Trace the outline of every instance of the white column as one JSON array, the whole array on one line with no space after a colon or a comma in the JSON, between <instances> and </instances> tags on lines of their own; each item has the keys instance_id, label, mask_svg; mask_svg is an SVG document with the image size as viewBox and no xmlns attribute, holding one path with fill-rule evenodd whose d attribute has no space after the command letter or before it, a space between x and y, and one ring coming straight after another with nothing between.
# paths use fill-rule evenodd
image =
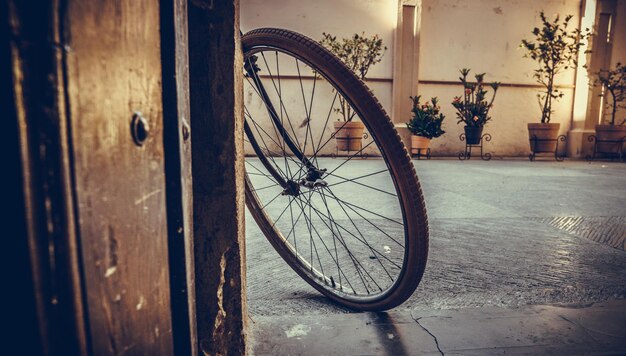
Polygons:
<instances>
[{"instance_id":1,"label":"white column","mask_svg":"<svg viewBox=\"0 0 626 356\"><path fill-rule=\"evenodd\" d=\"M404 123L410 118L411 102L409 97L417 95L418 77L419 45L421 7L421 0L400 0L398 3L398 16L397 25L395 30L393 54L394 58L392 97L392 119L402 138L404 143L410 148L410 134Z\"/></svg>"}]
</instances>

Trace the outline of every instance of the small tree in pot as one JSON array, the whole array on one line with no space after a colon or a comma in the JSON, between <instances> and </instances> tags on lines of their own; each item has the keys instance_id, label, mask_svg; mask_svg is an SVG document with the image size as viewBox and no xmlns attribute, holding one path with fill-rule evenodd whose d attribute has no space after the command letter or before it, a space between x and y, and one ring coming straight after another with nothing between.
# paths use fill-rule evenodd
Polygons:
<instances>
[{"instance_id":1,"label":"small tree in pot","mask_svg":"<svg viewBox=\"0 0 626 356\"><path fill-rule=\"evenodd\" d=\"M464 68L460 70L461 75L460 80L463 85L464 90L463 97L459 96L455 97L452 103L453 107L457 110L458 124L464 123L465 136L468 144L478 144L482 135L482 131L484 126L491 118L488 114L493 105L500 83L496 82L489 84L493 90L493 94L491 100L486 99L488 92L485 88L484 78L485 73L475 74L476 82L470 82L466 79L471 69Z\"/></svg>"},{"instance_id":2,"label":"small tree in pot","mask_svg":"<svg viewBox=\"0 0 626 356\"><path fill-rule=\"evenodd\" d=\"M574 15L568 15L561 21L559 14L552 20L548 19L542 10L540 16L542 24L541 28L535 27L532 32L535 37L531 40L523 39L520 45L526 52L524 56L537 62L538 68L534 70L534 77L537 82L544 87L543 91L537 94L538 102L541 109L541 123L529 123L528 126L531 151L535 152L542 151L555 151L556 141L560 127L560 123L551 123L552 104L565 95L555 84L555 77L565 70L576 67L579 51L590 35L589 29L582 31L577 28L570 30L569 25ZM537 147L533 146L533 136L540 140L547 139L554 140L554 142L537 142Z\"/></svg>"},{"instance_id":3,"label":"small tree in pot","mask_svg":"<svg viewBox=\"0 0 626 356\"><path fill-rule=\"evenodd\" d=\"M371 67L382 60L383 56L387 48L377 34L367 38L364 32L360 34L356 33L351 37L338 40L336 37L323 32L323 39L319 42L348 66L361 80L365 79ZM334 111L342 116L334 123L335 131L334 135L336 139L338 149L344 151L356 151L360 150L362 146L361 139L363 135L364 126L362 122L354 120L356 114L348 102L339 94L339 107L335 108Z\"/></svg>"},{"instance_id":4,"label":"small tree in pot","mask_svg":"<svg viewBox=\"0 0 626 356\"><path fill-rule=\"evenodd\" d=\"M420 104L420 96L410 97L414 105L411 111L412 115L411 119L406 123L407 127L412 134L411 147L411 154L420 154L420 150L429 148L431 139L442 135L446 132L442 128L442 123L445 117L440 111L437 97L433 97L430 101Z\"/></svg>"},{"instance_id":5,"label":"small tree in pot","mask_svg":"<svg viewBox=\"0 0 626 356\"><path fill-rule=\"evenodd\" d=\"M603 97L604 95L606 108L611 109L610 114L610 119L605 121L606 124L601 123L596 126L596 139L599 141L613 141L626 140L626 118L620 121L616 121L616 114L620 108L626 109L626 67L618 62L614 69L600 70L597 75L596 85L602 85L604 88ZM598 142L598 150L602 152L608 152L619 149L617 144ZM612 100L605 100L608 98Z\"/></svg>"}]
</instances>

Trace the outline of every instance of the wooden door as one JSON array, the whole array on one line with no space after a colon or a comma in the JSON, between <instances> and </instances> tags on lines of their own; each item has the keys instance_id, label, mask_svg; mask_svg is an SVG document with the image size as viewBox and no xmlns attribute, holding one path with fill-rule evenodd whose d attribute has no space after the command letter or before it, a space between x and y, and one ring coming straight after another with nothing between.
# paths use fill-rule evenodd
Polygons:
<instances>
[{"instance_id":1,"label":"wooden door","mask_svg":"<svg viewBox=\"0 0 626 356\"><path fill-rule=\"evenodd\" d=\"M11 255L11 308L20 315L19 322L6 318L12 330L6 349L17 348L32 355L139 355L195 355L200 353L241 354L245 353L245 311L243 238L242 67L238 33L238 2L193 1L188 9L186 0L53 0L35 8L27 1L0 2L0 18L8 23L0 33L0 65L2 82L11 83L9 95L0 96L0 103L10 109L4 132L10 134L9 188L17 192L4 200L5 210L13 210L11 227L21 232L18 238L7 239L4 250ZM143 117L147 123L141 135L133 135L132 117ZM194 90L190 89L188 70L194 67ZM187 41L188 13L194 41ZM196 93L190 106L189 91ZM22 343L25 334L32 343Z\"/></svg>"},{"instance_id":2,"label":"wooden door","mask_svg":"<svg viewBox=\"0 0 626 356\"><path fill-rule=\"evenodd\" d=\"M88 336L90 347L95 355L127 353L131 354L164 355L173 353L168 263L163 134L159 0L112 1L70 0L67 6L65 30L68 110L70 117L70 138L73 162L76 210ZM149 125L146 142L132 135L133 115L141 115Z\"/></svg>"}]
</instances>

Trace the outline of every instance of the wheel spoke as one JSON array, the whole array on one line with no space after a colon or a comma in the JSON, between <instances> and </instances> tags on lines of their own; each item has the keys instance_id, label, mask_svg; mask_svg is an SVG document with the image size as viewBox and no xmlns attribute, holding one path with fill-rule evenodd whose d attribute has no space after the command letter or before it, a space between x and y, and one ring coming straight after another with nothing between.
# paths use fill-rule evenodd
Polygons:
<instances>
[{"instance_id":1,"label":"wheel spoke","mask_svg":"<svg viewBox=\"0 0 626 356\"><path fill-rule=\"evenodd\" d=\"M331 222L330 228L331 234L333 238L333 243L335 254L336 259L339 260L338 255L336 240L336 234L334 230L333 229L333 225ZM332 216L329 209L327 204L323 196L322 197L323 201L329 216ZM341 275L339 275L339 283L341 286ZM340 234L338 230L336 232ZM355 267L356 269L356 265L355 263Z\"/></svg>"},{"instance_id":2,"label":"wheel spoke","mask_svg":"<svg viewBox=\"0 0 626 356\"><path fill-rule=\"evenodd\" d=\"M382 233L399 246L404 249L404 245L395 239L386 232L379 227L350 206L344 203L345 206L356 214L364 220L373 227ZM338 201L338 204L342 205L342 202ZM334 196L334 194L330 193Z\"/></svg>"},{"instance_id":3,"label":"wheel spoke","mask_svg":"<svg viewBox=\"0 0 626 356\"><path fill-rule=\"evenodd\" d=\"M274 50L276 66L278 83L278 94L279 98L282 98L282 88L281 81L280 68L278 58L278 52ZM286 153L286 144L285 137L281 135L282 139L282 147L285 166L289 167L287 160L288 155ZM284 106L280 104L280 121L282 126L284 127L283 112ZM293 179L293 175L290 169L288 169L292 180ZM274 131L276 131L275 125L273 125ZM268 71L269 73L269 68Z\"/></svg>"},{"instance_id":4,"label":"wheel spoke","mask_svg":"<svg viewBox=\"0 0 626 356\"><path fill-rule=\"evenodd\" d=\"M268 103L264 101L263 96L260 92L261 87L257 89L256 84L253 84L247 75L246 79L256 94L263 102L267 110L273 128L277 137L282 137L282 144L276 144L283 149L284 155L287 156L285 148L286 142L287 139L297 146L299 151L300 144L286 109L282 97L282 87L280 84L280 77L278 78L279 82L279 86L277 86L268 64L263 53L261 53L272 83L279 96L280 108L280 117L276 116L275 112ZM284 112L295 139L295 144L289 133L284 128L283 112ZM281 122L282 129L278 129L277 124L272 117L274 117ZM306 156L302 152L302 163L306 163ZM298 170L294 175L298 175L302 170L301 165ZM256 76L256 78L259 83L258 85L262 85L260 77ZM289 167L285 161L287 171L290 171ZM277 133L277 129L281 132L281 134ZM250 63L250 59L248 59L248 63ZM277 67L279 69L278 64Z\"/></svg>"},{"instance_id":5,"label":"wheel spoke","mask_svg":"<svg viewBox=\"0 0 626 356\"><path fill-rule=\"evenodd\" d=\"M282 103L282 96L280 96L281 104L281 109L280 118L281 126L283 126L283 130L279 130L275 121L271 118L275 116L275 111L273 111L271 107L264 99L260 92L260 88L257 90L256 84L252 83L249 77L246 75L246 79L254 91L264 104L269 116L272 123L272 127L277 137L282 137L284 143L280 144L273 140L278 146L282 148L283 152L283 156L287 156L285 148L287 138L292 141L289 134L284 128L282 117L283 109L289 121L288 114ZM257 80L259 81L259 85L262 85L260 77L256 76ZM270 136L266 131L266 135L271 138L271 134ZM244 105L244 116L246 109ZM281 131L282 134L279 134L278 131ZM274 85L275 89L276 87L275 83ZM273 83L273 78L271 77ZM249 58L248 61L250 63ZM250 117L252 119L251 114ZM269 73L269 67L268 70Z\"/></svg>"},{"instance_id":6,"label":"wheel spoke","mask_svg":"<svg viewBox=\"0 0 626 356\"><path fill-rule=\"evenodd\" d=\"M279 193L272 199L261 208L264 209L274 201L280 196L284 193L281 192Z\"/></svg>"},{"instance_id":7,"label":"wheel spoke","mask_svg":"<svg viewBox=\"0 0 626 356\"><path fill-rule=\"evenodd\" d=\"M260 148L271 156L282 156L294 163L299 167L303 166L302 165L301 162L298 161L287 155L282 155L278 152L271 150L267 148ZM250 141L244 138L244 142L246 142L250 143ZM301 173L301 168L296 173L297 175L300 171ZM296 176L293 176L289 178L292 179Z\"/></svg>"},{"instance_id":8,"label":"wheel spoke","mask_svg":"<svg viewBox=\"0 0 626 356\"><path fill-rule=\"evenodd\" d=\"M331 187L346 183L350 183L351 182L356 184L362 186L387 194L392 196L397 197L397 195L375 187L359 182L355 180L360 179L378 174L385 172L389 172L386 170L382 170L382 171L365 175L358 177L349 179L338 175L333 173L327 173L325 174L329 175L342 179L344 179L344 181L328 185L328 187Z\"/></svg>"},{"instance_id":9,"label":"wheel spoke","mask_svg":"<svg viewBox=\"0 0 626 356\"><path fill-rule=\"evenodd\" d=\"M274 177L271 176L265 173L255 166L248 160L247 159L245 163L247 164L256 170L259 173L251 173L246 171L250 176L250 174L255 175L260 175L265 177L275 182L276 182L274 178Z\"/></svg>"},{"instance_id":10,"label":"wheel spoke","mask_svg":"<svg viewBox=\"0 0 626 356\"><path fill-rule=\"evenodd\" d=\"M305 114L305 118L304 122L299 126L301 127L306 126L304 145L302 151L304 155L306 152L307 143L309 138L309 133L310 125L312 118L311 112L317 76L314 77L313 85L311 93L311 100L309 105L307 102L306 97L302 80L298 58L294 58L298 74L298 78L304 106ZM310 144L314 145L313 139ZM313 145L313 151L315 151L315 147Z\"/></svg>"},{"instance_id":11,"label":"wheel spoke","mask_svg":"<svg viewBox=\"0 0 626 356\"><path fill-rule=\"evenodd\" d=\"M312 116L313 100L314 98L317 79L317 73L314 73L313 86L311 94L309 110L309 119L307 122L307 131L310 137L311 141L311 146L314 153L316 150L311 126ZM316 166L320 165L319 164L316 155L311 158L314 160ZM323 136L324 131L320 132L320 136Z\"/></svg>"},{"instance_id":12,"label":"wheel spoke","mask_svg":"<svg viewBox=\"0 0 626 356\"><path fill-rule=\"evenodd\" d=\"M317 246L315 243L315 239L313 238L313 234L311 234L311 229L315 229L315 233L326 247L326 245L317 231L311 220L307 215L305 211L304 206L298 202L296 202L304 215L304 219L307 225L307 229L309 230L309 249L311 256L309 264L311 268L311 272L313 272L313 253L315 250L315 255L317 258L317 262L319 265L323 276L327 276L324 272L324 266L317 250ZM299 196L297 200L301 202L302 200ZM336 265L339 266L339 264Z\"/></svg>"},{"instance_id":13,"label":"wheel spoke","mask_svg":"<svg viewBox=\"0 0 626 356\"><path fill-rule=\"evenodd\" d=\"M270 188L274 187L279 186L279 185L275 183L276 184L274 184L260 188L252 189L252 191L256 192Z\"/></svg>"},{"instance_id":14,"label":"wheel spoke","mask_svg":"<svg viewBox=\"0 0 626 356\"><path fill-rule=\"evenodd\" d=\"M351 231L347 229L342 225L336 222L333 218L326 215L318 209L310 202L309 203L315 212L330 231L330 228L323 219L325 219L334 223L337 228L342 230L348 234L353 237L367 247L369 245L366 241L362 240ZM395 262L387 258L383 253L372 247L373 250L380 256L386 259L390 262L396 265L396 267L401 268Z\"/></svg>"},{"instance_id":15,"label":"wheel spoke","mask_svg":"<svg viewBox=\"0 0 626 356\"><path fill-rule=\"evenodd\" d=\"M358 241L362 243L366 246L368 246L367 242L364 241L347 229L340 224L336 224L337 227L347 233ZM401 268L402 267L398 265L393 261L388 258L382 253L376 249L372 247L373 251L377 254L396 266L397 268ZM325 218L329 220L331 219L325 215L325 214L315 207L311 205L313 209L318 215L322 220L325 224L324 218Z\"/></svg>"},{"instance_id":16,"label":"wheel spoke","mask_svg":"<svg viewBox=\"0 0 626 356\"><path fill-rule=\"evenodd\" d=\"M375 253L374 250L369 243L365 242L368 240L366 238L361 232L354 221L350 216L340 202L339 205L341 209L345 215L349 220L358 233L361 238L365 243L372 253L375 257ZM381 258L376 258L376 259L392 282L393 278L385 267L382 263L380 259ZM333 196L335 195L329 190L327 191ZM324 196L323 189L320 193Z\"/></svg>"},{"instance_id":17,"label":"wheel spoke","mask_svg":"<svg viewBox=\"0 0 626 356\"><path fill-rule=\"evenodd\" d=\"M367 284L365 281L364 275L361 270L362 266L360 268L358 261L355 260L353 256L349 254L350 259L363 285L367 289ZM319 210L313 206L309 200L306 204L312 207L315 213L325 225L327 229L331 230L330 226L326 223L320 214ZM330 257L333 258L332 253L328 247L323 241L320 235L320 239L326 248ZM344 278L352 290L356 291L345 274L344 272ZM339 265L339 260L335 262ZM369 294L369 290L367 290L368 294Z\"/></svg>"},{"instance_id":18,"label":"wheel spoke","mask_svg":"<svg viewBox=\"0 0 626 356\"><path fill-rule=\"evenodd\" d=\"M369 277L369 273L367 273L367 269L362 266L359 261L356 260L351 251L347 246L338 228L337 229L338 234L337 238L348 254L349 257L352 262L355 269L360 278L365 289L368 294L371 294L370 289L368 284L365 280L364 276L361 270L365 271ZM333 238L335 237L334 232L332 232L333 223L336 227L338 225L335 220L334 220L326 202L324 195L320 194L326 208L329 218L330 225L331 229L331 233L333 233ZM373 279L370 275L370 279L374 280ZM374 281L375 285L377 283ZM336 245L335 248L336 251Z\"/></svg>"},{"instance_id":19,"label":"wheel spoke","mask_svg":"<svg viewBox=\"0 0 626 356\"><path fill-rule=\"evenodd\" d=\"M309 223L312 229L315 233L319 240L322 244L333 262L338 269L338 274L343 275L351 289L354 290L353 286L352 286L347 278L345 273L341 267L338 260L334 258L334 257L328 246L313 223L311 216L305 213L305 218ZM311 241L315 251L322 274L325 278L327 278L325 273L323 273L323 264L321 260L315 243L315 239L311 237ZM298 198L299 203L297 203L300 208L305 212L305 206L304 201L299 196ZM312 269L313 268L312 263L310 263ZM325 279L325 283L327 282Z\"/></svg>"},{"instance_id":20,"label":"wheel spoke","mask_svg":"<svg viewBox=\"0 0 626 356\"><path fill-rule=\"evenodd\" d=\"M362 207L356 205L335 197L334 199L345 204L361 210L371 214L382 218L400 225L403 225L403 223L388 217L382 215L371 211Z\"/></svg>"},{"instance_id":21,"label":"wheel spoke","mask_svg":"<svg viewBox=\"0 0 626 356\"><path fill-rule=\"evenodd\" d=\"M358 155L365 149L374 143L374 141L370 141L370 142L357 151L351 156L343 162L338 166L336 167L331 171L326 174L330 174L329 175L333 173L343 166L344 165Z\"/></svg>"},{"instance_id":22,"label":"wheel spoke","mask_svg":"<svg viewBox=\"0 0 626 356\"><path fill-rule=\"evenodd\" d=\"M301 146L296 133L291 122L291 120L288 113L286 109L285 110L285 115L286 117L294 137L297 147L301 147ZM265 57L264 52L261 52L261 54L272 83L277 93L278 93L278 89L268 64ZM279 96L279 100L281 108L285 108L284 102L283 101L282 96Z\"/></svg>"},{"instance_id":23,"label":"wheel spoke","mask_svg":"<svg viewBox=\"0 0 626 356\"><path fill-rule=\"evenodd\" d=\"M265 147L265 150L269 152L270 150L267 145L263 137L264 136L260 134L259 130L259 126L253 119L251 120L257 131L262 142ZM281 170L277 163L275 161L272 155L268 155L270 156L265 156L267 157L272 161L275 167L283 177L289 177L285 172Z\"/></svg>"},{"instance_id":24,"label":"wheel spoke","mask_svg":"<svg viewBox=\"0 0 626 356\"><path fill-rule=\"evenodd\" d=\"M313 156L313 157L317 157L318 152L324 147L320 147L324 135L322 134L327 131L326 130L328 126L328 123L330 119L330 117L334 109L334 106L337 99L339 93L336 91L332 102L330 106L326 120L323 128L321 132L319 140L317 146L319 147L314 151ZM327 141L326 142L330 142L330 139Z\"/></svg>"},{"instance_id":25,"label":"wheel spoke","mask_svg":"<svg viewBox=\"0 0 626 356\"><path fill-rule=\"evenodd\" d=\"M290 198L290 199L287 205L282 211L281 213L276 220L272 223L271 227L274 228L280 219L284 214L289 207L290 207L292 203L295 198Z\"/></svg>"}]
</instances>

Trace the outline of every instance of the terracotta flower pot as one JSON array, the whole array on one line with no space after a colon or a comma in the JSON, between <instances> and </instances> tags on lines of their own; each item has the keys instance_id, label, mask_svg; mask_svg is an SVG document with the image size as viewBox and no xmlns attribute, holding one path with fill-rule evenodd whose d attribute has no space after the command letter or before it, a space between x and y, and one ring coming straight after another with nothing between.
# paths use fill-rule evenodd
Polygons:
<instances>
[{"instance_id":1,"label":"terracotta flower pot","mask_svg":"<svg viewBox=\"0 0 626 356\"><path fill-rule=\"evenodd\" d=\"M620 144L624 144L619 142L599 142L602 141L618 141L626 138L626 125L596 125L596 136L597 144L596 148L597 152L606 153L619 153Z\"/></svg>"},{"instance_id":2,"label":"terracotta flower pot","mask_svg":"<svg viewBox=\"0 0 626 356\"><path fill-rule=\"evenodd\" d=\"M556 140L558 136L560 125L560 123L529 123L528 127L530 148L532 152L538 153L539 152L554 152L556 148L557 142ZM554 141L534 141L532 137L535 137L539 140L552 140Z\"/></svg>"},{"instance_id":3,"label":"terracotta flower pot","mask_svg":"<svg viewBox=\"0 0 626 356\"><path fill-rule=\"evenodd\" d=\"M480 140L482 136L483 126L477 126L479 127L471 126L465 126L464 128L467 144L472 145L476 145L480 143Z\"/></svg>"},{"instance_id":4,"label":"terracotta flower pot","mask_svg":"<svg viewBox=\"0 0 626 356\"><path fill-rule=\"evenodd\" d=\"M426 154L425 150L429 149L430 144L431 140L432 139L421 136L413 135L411 137L411 153L414 154L419 154L417 153ZM424 150L421 153L420 150Z\"/></svg>"},{"instance_id":5,"label":"terracotta flower pot","mask_svg":"<svg viewBox=\"0 0 626 356\"><path fill-rule=\"evenodd\" d=\"M364 123L357 121L352 121L348 122L338 121L334 123L335 133L335 137L338 150L343 151L359 151L362 147L362 141L364 129Z\"/></svg>"}]
</instances>

